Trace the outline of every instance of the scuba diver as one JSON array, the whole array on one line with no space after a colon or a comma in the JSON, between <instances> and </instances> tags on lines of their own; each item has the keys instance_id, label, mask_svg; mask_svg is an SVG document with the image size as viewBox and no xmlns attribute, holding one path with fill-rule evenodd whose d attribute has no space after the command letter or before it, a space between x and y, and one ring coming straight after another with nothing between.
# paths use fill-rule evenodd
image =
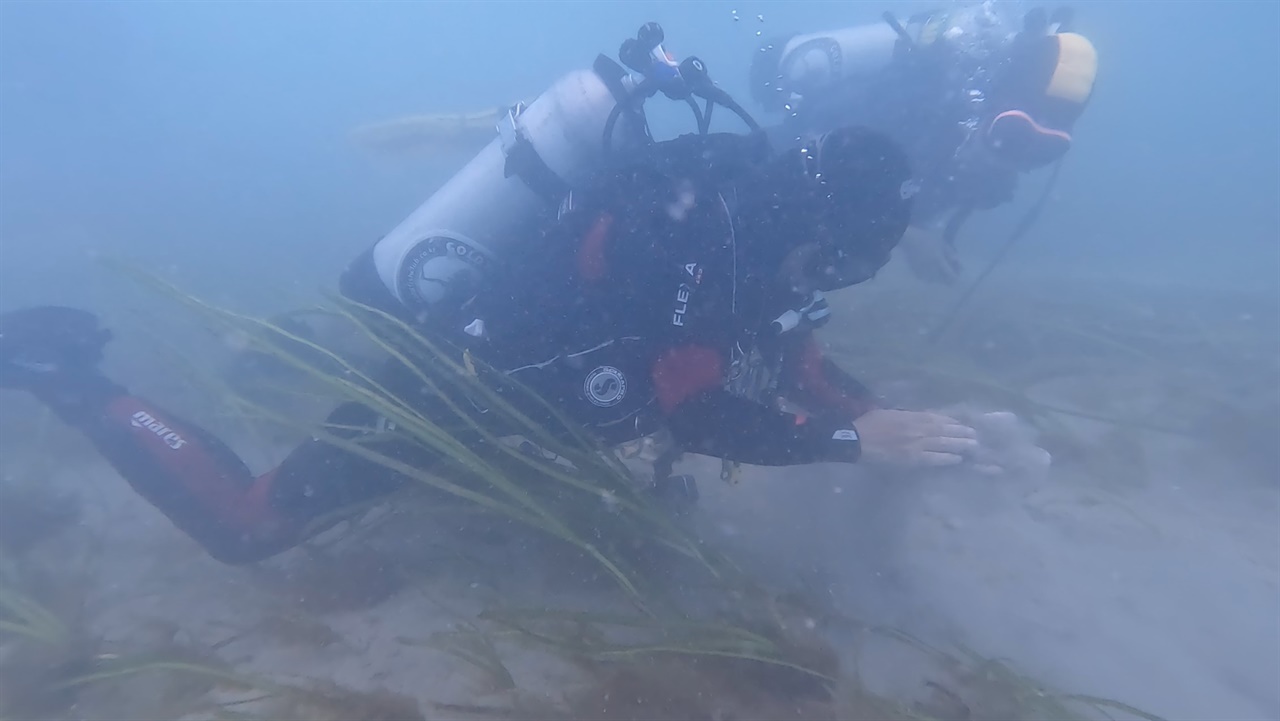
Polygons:
<instances>
[{"instance_id":1,"label":"scuba diver","mask_svg":"<svg viewBox=\"0 0 1280 721\"><path fill-rule=\"evenodd\" d=\"M1072 128L1091 98L1097 67L1096 50L1087 38L1070 30L1072 12L1062 7L1049 14L1039 7L1017 17L989 2L911 16L904 25L888 12L880 22L832 31L771 39L754 58L750 72L753 97L765 109L784 116L772 130L780 145L793 145L801 134L855 124L886 132L907 150L919 187L911 224L899 245L918 277L935 282L953 282L960 270L954 239L972 212L991 209L1013 200L1019 174L1035 171L1061 159L1072 146Z\"/></svg>"},{"instance_id":2,"label":"scuba diver","mask_svg":"<svg viewBox=\"0 0 1280 721\"><path fill-rule=\"evenodd\" d=\"M874 462L904 468L960 464L977 445L974 429L940 414L883 408L866 388L824 358L813 332L831 314L822 294L867 280L885 264L911 218L911 189L908 159L897 145L877 131L849 127L823 133L801 148L775 153L751 117L705 78L705 69L695 57L676 65L648 25L620 54L637 76L601 55L593 70L572 73L527 107L513 107L496 139L419 209L350 264L339 287L352 300L385 310L458 344L499 372L521 381L608 446L666 429L682 450L755 465ZM298 447L276 468L257 476L220 440L107 378L97 367L111 335L89 311L43 305L0 315L0 387L30 392L66 423L83 433L129 484L216 559L228 563L252 563L291 548L318 530L313 521L341 508L395 490L405 479L383 466L315 438ZM656 143L643 120L643 100L659 92L691 102L700 132ZM369 407L348 402L328 418L354 436L375 433L382 421ZM705 133L713 102L733 108L753 130L745 135ZM379 380L417 401L428 416L443 399L429 396L403 371ZM440 461L414 444L391 454L422 469Z\"/></svg>"}]
</instances>

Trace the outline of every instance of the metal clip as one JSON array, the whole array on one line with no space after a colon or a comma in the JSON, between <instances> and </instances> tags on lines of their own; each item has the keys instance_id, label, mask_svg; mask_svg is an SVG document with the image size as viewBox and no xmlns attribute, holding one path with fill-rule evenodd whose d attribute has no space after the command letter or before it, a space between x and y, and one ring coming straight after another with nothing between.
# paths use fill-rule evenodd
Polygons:
<instances>
[{"instance_id":1,"label":"metal clip","mask_svg":"<svg viewBox=\"0 0 1280 721\"><path fill-rule=\"evenodd\" d=\"M740 467L740 463L727 460L722 460L722 467L720 475L722 481L735 486L739 484L741 474Z\"/></svg>"},{"instance_id":2,"label":"metal clip","mask_svg":"<svg viewBox=\"0 0 1280 721\"><path fill-rule=\"evenodd\" d=\"M523 139L519 119L526 107L523 102L519 102L509 108L506 114L499 119L496 127L504 153L509 155L511 150Z\"/></svg>"}]
</instances>

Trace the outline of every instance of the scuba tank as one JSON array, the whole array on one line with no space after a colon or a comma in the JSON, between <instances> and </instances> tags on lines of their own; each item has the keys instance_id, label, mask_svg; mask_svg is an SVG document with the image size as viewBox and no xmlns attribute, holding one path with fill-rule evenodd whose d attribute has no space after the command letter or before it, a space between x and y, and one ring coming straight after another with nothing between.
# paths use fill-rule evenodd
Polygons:
<instances>
[{"instance_id":1,"label":"scuba tank","mask_svg":"<svg viewBox=\"0 0 1280 721\"><path fill-rule=\"evenodd\" d=\"M769 130L779 145L794 145L805 134L826 132L845 125L858 124L891 131L898 138L897 128L916 126L944 110L936 100L956 86L944 76L949 66L937 58L944 43L934 42L944 33L942 16L919 16L911 18L905 27L886 12L884 21L825 31L775 38L755 52L750 68L751 95L760 108L783 117ZM898 117L900 107L913 109L909 117ZM867 103L868 99L893 98L891 103ZM925 117L914 111L921 106L928 109Z\"/></svg>"},{"instance_id":2,"label":"scuba tank","mask_svg":"<svg viewBox=\"0 0 1280 721\"><path fill-rule=\"evenodd\" d=\"M1072 15L1069 8L1059 8L1049 16L1040 9L1029 10L1020 26L1016 19L994 11L986 2L947 12L913 14L904 24L891 13L883 13L881 22L826 31L775 38L762 47L750 62L751 96L761 107L772 111L797 110L807 100L812 101L835 90L843 83L874 79L887 68L908 69L912 63L953 64L983 63L991 55L1000 60L1000 50L1020 36L1050 35L1066 31Z\"/></svg>"},{"instance_id":3,"label":"scuba tank","mask_svg":"<svg viewBox=\"0 0 1280 721\"><path fill-rule=\"evenodd\" d=\"M790 110L806 97L814 97L844 80L861 75L870 75L882 70L893 60L900 36L887 24L875 23L825 32L802 34L772 40L755 54L749 71L752 97L762 107L774 112Z\"/></svg>"},{"instance_id":4,"label":"scuba tank","mask_svg":"<svg viewBox=\"0 0 1280 721\"><path fill-rule=\"evenodd\" d=\"M646 100L659 92L674 100L683 100L692 108L700 133L706 135L716 103L731 109L754 131L760 128L738 104L711 81L702 62L693 56L679 63L663 49L663 31L651 22L620 46L619 58L633 73L601 54L591 69L569 72L528 105L516 104L497 123L497 136L462 169L374 246L373 256L379 279L420 322L452 319L478 291L494 265L501 262L513 244L535 235L546 218L553 217L562 199L619 154L642 153L654 144L642 107ZM700 109L695 98L707 101Z\"/></svg>"},{"instance_id":5,"label":"scuba tank","mask_svg":"<svg viewBox=\"0 0 1280 721\"><path fill-rule=\"evenodd\" d=\"M996 12L988 3L979 3L956 10L920 13L901 23L890 11L882 14L882 21L834 30L775 38L760 48L753 58L750 73L752 98L762 107L772 112L795 111L838 90L842 84L860 81L873 82L887 70L897 71L896 83L909 82L913 70L936 71L943 65L962 73L973 70L972 66L1005 64L1004 50L1025 38L1067 32L1074 13L1067 7L1058 7L1051 15L1038 8L1026 12L1020 24L1015 17ZM960 84L977 88L986 78L966 78Z\"/></svg>"},{"instance_id":6,"label":"scuba tank","mask_svg":"<svg viewBox=\"0 0 1280 721\"><path fill-rule=\"evenodd\" d=\"M1070 32L1074 13L1065 5L1048 12L1037 7L1022 13L998 11L989 1L914 15L902 23L890 11L882 14L882 21L837 30L777 38L762 46L753 58L750 73L753 97L766 111L788 113L772 131L780 144L794 144L799 131L820 133L847 124L864 124L888 131L908 148L918 179L948 177L986 151L979 141L1010 93L1038 92L1044 86L1067 98L1052 100L1055 112L1069 123L1079 111L1092 86L1094 63L1088 42ZM925 222L937 223L945 239L951 243L974 209L992 202L985 198L977 205L966 199L948 219L925 217ZM1056 53L1047 38L1069 43L1072 53Z\"/></svg>"}]
</instances>

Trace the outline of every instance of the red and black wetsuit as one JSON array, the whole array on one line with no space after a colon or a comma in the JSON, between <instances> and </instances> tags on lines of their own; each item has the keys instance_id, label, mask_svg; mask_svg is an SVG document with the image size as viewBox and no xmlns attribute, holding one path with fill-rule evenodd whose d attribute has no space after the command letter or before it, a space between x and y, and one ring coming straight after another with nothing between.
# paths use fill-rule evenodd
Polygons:
<instances>
[{"instance_id":1,"label":"red and black wetsuit","mask_svg":"<svg viewBox=\"0 0 1280 721\"><path fill-rule=\"evenodd\" d=\"M866 390L823 358L810 328L771 333L769 321L803 302L771 290L767 275L755 271L736 232L726 199L715 190L637 171L606 178L540 236L475 305L476 316L485 321L486 335L472 341L474 353L524 381L607 441L623 441L666 425L685 450L753 464L782 465L857 460L858 444L851 421L874 406ZM301 445L278 467L258 477L215 437L96 375L76 388L50 387L36 393L67 421L83 431L132 486L216 558L229 563L253 562L279 552L301 541L309 524L324 513L396 489L402 479L384 468L318 440ZM393 308L366 253L343 276L342 291L362 302ZM375 428L379 420L371 409L346 403L329 420L351 428ZM408 463L429 465L434 461L419 449L385 449ZM811 415L796 415L779 410L780 397L804 407ZM409 382L397 385L407 397L419 391ZM419 398L428 413L433 398Z\"/></svg>"},{"instance_id":2,"label":"red and black wetsuit","mask_svg":"<svg viewBox=\"0 0 1280 721\"><path fill-rule=\"evenodd\" d=\"M623 441L664 425L687 451L758 465L782 465L856 460L859 451L851 421L874 406L868 391L825 360L810 327L802 326L779 334L770 322L785 312L804 308L812 299L773 289L775 269L760 271L739 242L730 203L716 188L642 169L611 174L571 201L549 234L524 246L509 275L477 301L475 315L484 322L487 337L472 346L489 361L559 402L567 412L608 440ZM807 409L809 416L779 410L779 398Z\"/></svg>"}]
</instances>

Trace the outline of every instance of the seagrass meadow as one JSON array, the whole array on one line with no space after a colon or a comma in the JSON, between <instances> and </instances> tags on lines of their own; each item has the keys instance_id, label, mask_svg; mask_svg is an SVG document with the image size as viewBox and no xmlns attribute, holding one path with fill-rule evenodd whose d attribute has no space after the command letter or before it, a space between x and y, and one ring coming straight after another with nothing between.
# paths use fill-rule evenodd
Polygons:
<instances>
[{"instance_id":1,"label":"seagrass meadow","mask_svg":"<svg viewBox=\"0 0 1280 721\"><path fill-rule=\"evenodd\" d=\"M412 482L391 496L344 511L304 546L248 568L223 567L207 558L48 417L20 403L6 404L0 515L0 719L949 719L1262 718L1277 703L1265 680L1277 669L1267 651L1278 569L1274 546L1280 373L1275 305L1265 298L1203 295L1101 282L993 283L948 327L938 328L945 293L886 283L839 296L839 319L821 332L832 356L897 406L1011 410L1055 461L1046 478L973 478L960 471L880 477L835 468L743 469L735 484L721 482L719 461L689 456L677 468L696 475L703 492L698 509L677 514L638 490L649 457L644 448L602 449L567 422L534 425L520 408L541 402L479 363L375 310L331 296L296 312L260 315L201 300L159 278L116 266L142 301L112 310L126 337L167 369L138 384L144 393L165 392L189 416L227 439L255 466L269 467L301 438L316 437L406 475ZM476 424L461 408L429 419L381 384L371 369L389 358L437 395L475 399L513 423L540 453ZM415 468L384 452L386 437L356 441L323 421L329 408L344 400L370 405L395 422L386 433L449 459L440 468ZM1198 591L1177 583L1204 565L1216 570Z\"/></svg>"}]
</instances>

